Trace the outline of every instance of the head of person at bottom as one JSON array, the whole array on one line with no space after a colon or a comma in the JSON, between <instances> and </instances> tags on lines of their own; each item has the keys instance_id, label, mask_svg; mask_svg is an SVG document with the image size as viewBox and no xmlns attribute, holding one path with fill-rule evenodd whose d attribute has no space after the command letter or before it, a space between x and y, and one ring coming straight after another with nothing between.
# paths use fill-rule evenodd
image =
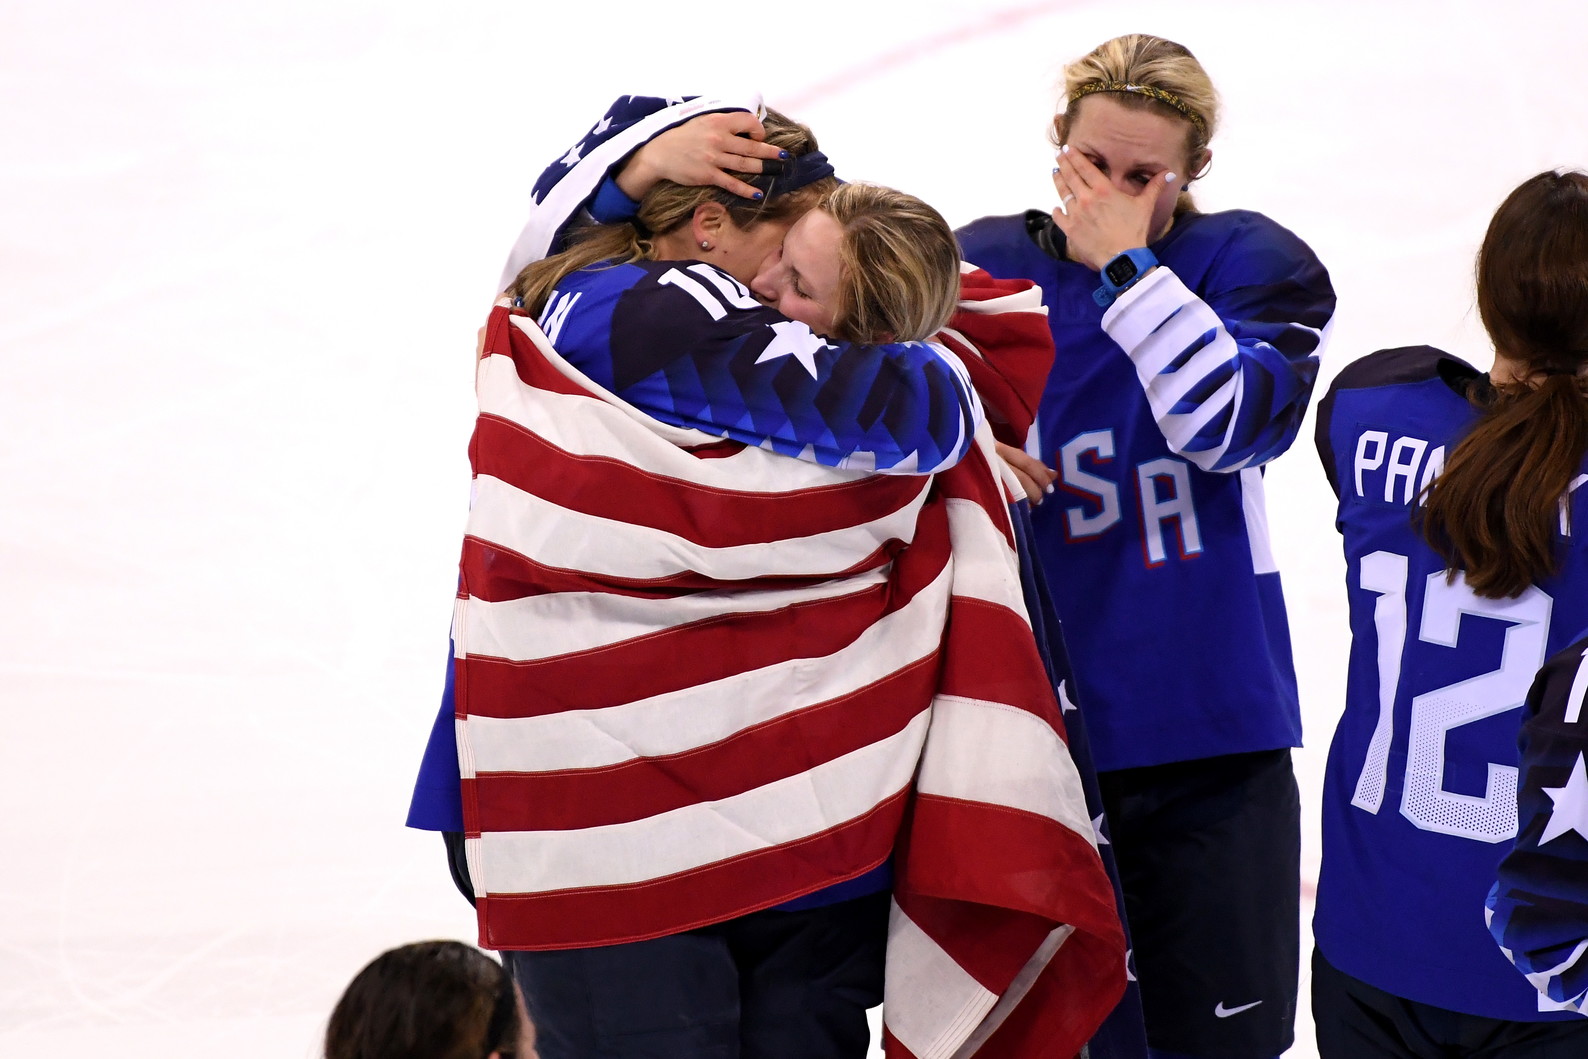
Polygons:
<instances>
[{"instance_id":1,"label":"head of person at bottom","mask_svg":"<svg viewBox=\"0 0 1588 1059\"><path fill-rule=\"evenodd\" d=\"M1559 569L1562 496L1569 490L1588 450L1588 175L1575 171L1547 171L1528 179L1509 195L1492 218L1476 260L1476 298L1481 320L1495 348L1495 361L1488 380L1468 390L1481 417L1450 455L1424 495L1421 529L1425 537L1480 597L1512 598Z\"/></svg>"},{"instance_id":2,"label":"head of person at bottom","mask_svg":"<svg viewBox=\"0 0 1588 1059\"><path fill-rule=\"evenodd\" d=\"M477 948L455 941L428 941L404 945L381 954L361 970L348 985L330 1017L325 1040L325 1059L534 1059L529 1025L516 989L504 968Z\"/></svg>"},{"instance_id":3,"label":"head of person at bottom","mask_svg":"<svg viewBox=\"0 0 1588 1059\"><path fill-rule=\"evenodd\" d=\"M1207 171L1212 159L1210 142L1218 126L1220 103L1209 75L1188 48L1169 40L1146 34L1131 34L1110 39L1064 68L1062 97L1050 131L1053 146L1080 154L1116 190L1133 197L1147 192L1158 196L1148 225L1147 240L1155 240L1168 231L1175 215L1195 208L1187 186ZM1165 175L1175 174L1174 183L1165 186Z\"/></svg>"}]
</instances>

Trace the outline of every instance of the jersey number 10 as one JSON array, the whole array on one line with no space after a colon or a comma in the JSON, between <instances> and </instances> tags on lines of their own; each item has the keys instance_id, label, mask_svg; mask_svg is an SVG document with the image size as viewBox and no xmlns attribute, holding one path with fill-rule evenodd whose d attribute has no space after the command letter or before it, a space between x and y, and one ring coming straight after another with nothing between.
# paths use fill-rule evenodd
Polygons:
<instances>
[{"instance_id":1,"label":"jersey number 10","mask_svg":"<svg viewBox=\"0 0 1588 1059\"><path fill-rule=\"evenodd\" d=\"M1418 828L1490 843L1504 842L1517 834L1516 768L1488 762L1485 794L1477 796L1454 793L1443 788L1447 733L1452 729L1520 707L1544 657L1553 599L1535 585L1514 599L1495 600L1476 596L1458 572L1453 582L1442 571L1427 577L1418 638L1423 642L1456 649L1464 615L1508 621L1498 668L1412 697L1400 813ZM1380 550L1362 557L1359 575L1360 588L1377 595L1374 616L1377 644L1379 714L1351 804L1376 815L1384 798L1394 726L1394 705L1402 673L1408 621L1408 558L1403 555Z\"/></svg>"}]
</instances>

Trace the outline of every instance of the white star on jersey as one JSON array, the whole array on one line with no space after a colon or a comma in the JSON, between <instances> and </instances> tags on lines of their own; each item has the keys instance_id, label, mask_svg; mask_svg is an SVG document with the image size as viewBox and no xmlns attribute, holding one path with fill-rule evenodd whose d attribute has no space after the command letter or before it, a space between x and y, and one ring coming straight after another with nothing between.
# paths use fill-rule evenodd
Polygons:
<instances>
[{"instance_id":1,"label":"white star on jersey","mask_svg":"<svg viewBox=\"0 0 1588 1059\"><path fill-rule=\"evenodd\" d=\"M1104 815L1100 814L1095 817L1091 821L1096 843L1099 847L1111 844L1104 833Z\"/></svg>"},{"instance_id":2,"label":"white star on jersey","mask_svg":"<svg viewBox=\"0 0 1588 1059\"><path fill-rule=\"evenodd\" d=\"M594 136L599 136L605 133L611 127L611 120L610 116L604 116L592 129L589 135Z\"/></svg>"},{"instance_id":3,"label":"white star on jersey","mask_svg":"<svg viewBox=\"0 0 1588 1059\"><path fill-rule=\"evenodd\" d=\"M561 160L562 165L571 167L580 161L582 156L581 150L582 144L582 142L574 145L568 153Z\"/></svg>"},{"instance_id":4,"label":"white star on jersey","mask_svg":"<svg viewBox=\"0 0 1588 1059\"><path fill-rule=\"evenodd\" d=\"M832 348L825 340L811 332L806 325L791 321L783 321L767 325L776 333L774 339L756 359L757 365L784 356L793 356L814 380L818 376L815 360L816 354L825 348Z\"/></svg>"},{"instance_id":5,"label":"white star on jersey","mask_svg":"<svg viewBox=\"0 0 1588 1059\"><path fill-rule=\"evenodd\" d=\"M1585 767L1584 754L1580 751L1565 786L1561 788L1543 788L1543 792L1548 795L1555 806L1539 841L1541 845L1570 831L1575 831L1584 838L1588 840L1588 771Z\"/></svg>"}]
</instances>

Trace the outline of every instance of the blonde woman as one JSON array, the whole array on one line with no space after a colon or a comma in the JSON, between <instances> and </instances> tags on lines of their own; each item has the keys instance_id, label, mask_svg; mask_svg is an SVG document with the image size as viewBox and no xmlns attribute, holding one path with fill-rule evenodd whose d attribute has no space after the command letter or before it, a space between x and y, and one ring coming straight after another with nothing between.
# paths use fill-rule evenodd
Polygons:
<instances>
[{"instance_id":1,"label":"blonde woman","mask_svg":"<svg viewBox=\"0 0 1588 1059\"><path fill-rule=\"evenodd\" d=\"M1052 123L1058 207L978 220L958 232L966 259L998 276L1034 279L1044 291L1057 353L1028 446L1035 543L1063 625L1103 790L1108 832L1121 872L1149 1043L1156 1054L1269 1059L1292 1042L1298 964L1299 808L1290 755L1302 732L1280 579L1267 541L1261 466L1291 446L1305 413L1335 300L1326 271L1303 241L1262 214L1241 210L1201 214L1186 188L1208 171L1220 112L1211 79L1189 50L1163 38L1136 33L1106 42L1066 67L1062 100Z\"/></svg>"}]
</instances>

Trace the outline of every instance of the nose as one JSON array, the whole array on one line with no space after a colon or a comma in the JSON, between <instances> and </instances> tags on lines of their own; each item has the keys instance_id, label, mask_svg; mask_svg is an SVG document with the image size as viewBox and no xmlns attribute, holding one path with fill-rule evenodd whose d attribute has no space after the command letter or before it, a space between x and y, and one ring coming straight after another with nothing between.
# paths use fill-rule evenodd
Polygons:
<instances>
[{"instance_id":1,"label":"nose","mask_svg":"<svg viewBox=\"0 0 1588 1059\"><path fill-rule=\"evenodd\" d=\"M769 304L776 301L776 286L775 279L779 261L779 256L775 251L762 262L756 274L750 283L751 292L760 300Z\"/></svg>"}]
</instances>

